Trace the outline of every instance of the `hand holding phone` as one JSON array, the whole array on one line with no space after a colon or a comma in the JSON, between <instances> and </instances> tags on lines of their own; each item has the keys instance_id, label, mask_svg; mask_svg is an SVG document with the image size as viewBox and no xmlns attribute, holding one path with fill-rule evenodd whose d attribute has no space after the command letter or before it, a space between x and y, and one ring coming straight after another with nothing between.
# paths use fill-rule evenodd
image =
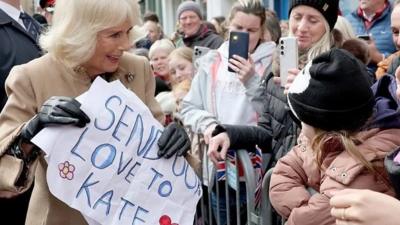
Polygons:
<instances>
[{"instance_id":1,"label":"hand holding phone","mask_svg":"<svg viewBox=\"0 0 400 225\"><path fill-rule=\"evenodd\" d=\"M247 32L232 31L230 32L229 45L229 59L233 58L233 55L237 55L242 57L243 58L248 59L249 45L249 33ZM232 69L228 66L228 71L231 72L237 72Z\"/></svg>"},{"instance_id":2,"label":"hand holding phone","mask_svg":"<svg viewBox=\"0 0 400 225\"><path fill-rule=\"evenodd\" d=\"M295 37L281 37L279 41L279 45L280 65L280 69L281 87L285 87L285 86L287 82L288 73L289 69L293 69L298 68L298 46L297 41Z\"/></svg>"}]
</instances>

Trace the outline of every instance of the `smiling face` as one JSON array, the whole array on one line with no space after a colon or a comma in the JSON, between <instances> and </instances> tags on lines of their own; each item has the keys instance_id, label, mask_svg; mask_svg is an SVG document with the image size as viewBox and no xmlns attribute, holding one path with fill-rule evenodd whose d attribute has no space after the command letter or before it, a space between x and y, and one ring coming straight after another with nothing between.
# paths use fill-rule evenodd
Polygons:
<instances>
[{"instance_id":1,"label":"smiling face","mask_svg":"<svg viewBox=\"0 0 400 225\"><path fill-rule=\"evenodd\" d=\"M180 15L179 20L179 27L180 31L184 33L185 37L189 37L197 33L197 32L200 28L201 24L201 20L199 16L194 12L192 11L185 11Z\"/></svg>"},{"instance_id":2,"label":"smiling face","mask_svg":"<svg viewBox=\"0 0 400 225\"><path fill-rule=\"evenodd\" d=\"M118 68L121 57L124 51L128 50L130 47L130 43L129 34L132 28L132 24L127 21L119 25L103 30L98 33L97 38L96 48L94 54L83 66L87 71L90 76L96 76L108 72L115 72Z\"/></svg>"},{"instance_id":3,"label":"smiling face","mask_svg":"<svg viewBox=\"0 0 400 225\"><path fill-rule=\"evenodd\" d=\"M365 13L373 13L377 10L383 7L383 4L384 6L386 0L359 0L359 7L363 10L367 12Z\"/></svg>"},{"instance_id":4,"label":"smiling face","mask_svg":"<svg viewBox=\"0 0 400 225\"><path fill-rule=\"evenodd\" d=\"M169 52L164 49L160 48L155 50L150 59L150 63L153 69L154 73L158 75L159 76L165 76L169 75L168 57L169 53Z\"/></svg>"},{"instance_id":5,"label":"smiling face","mask_svg":"<svg viewBox=\"0 0 400 225\"><path fill-rule=\"evenodd\" d=\"M400 30L400 5L397 5L393 10L391 16L391 25L393 42L395 43L397 50L400 50L400 40L399 36Z\"/></svg>"},{"instance_id":6,"label":"smiling face","mask_svg":"<svg viewBox=\"0 0 400 225\"><path fill-rule=\"evenodd\" d=\"M289 20L289 28L291 33L296 37L298 42L298 46L300 50L305 50L311 48L314 44L318 42L327 31L325 27L325 20L322 14L317 10L311 7L303 5L301 5L292 9Z\"/></svg>"},{"instance_id":7,"label":"smiling face","mask_svg":"<svg viewBox=\"0 0 400 225\"><path fill-rule=\"evenodd\" d=\"M190 79L191 80L193 76L194 70L193 66L191 62L183 58L177 57L175 57L169 60L169 67L171 71L172 78L176 84L186 79Z\"/></svg>"},{"instance_id":8,"label":"smiling face","mask_svg":"<svg viewBox=\"0 0 400 225\"><path fill-rule=\"evenodd\" d=\"M261 25L261 18L255 15L251 14L247 14L240 11L238 11L235 15L230 22L229 31L235 31L248 32L249 34L249 52L253 52L261 38L262 38L263 32Z\"/></svg>"}]
</instances>

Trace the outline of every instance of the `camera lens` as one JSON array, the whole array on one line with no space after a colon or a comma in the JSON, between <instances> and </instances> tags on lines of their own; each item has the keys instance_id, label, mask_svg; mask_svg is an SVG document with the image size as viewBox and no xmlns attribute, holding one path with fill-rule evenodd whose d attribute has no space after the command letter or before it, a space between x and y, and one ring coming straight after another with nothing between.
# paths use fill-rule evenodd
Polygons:
<instances>
[{"instance_id":1,"label":"camera lens","mask_svg":"<svg viewBox=\"0 0 400 225\"><path fill-rule=\"evenodd\" d=\"M284 48L284 46L282 44L281 47L282 51Z\"/></svg>"},{"instance_id":2,"label":"camera lens","mask_svg":"<svg viewBox=\"0 0 400 225\"><path fill-rule=\"evenodd\" d=\"M281 51L281 55L284 55L284 51Z\"/></svg>"},{"instance_id":3,"label":"camera lens","mask_svg":"<svg viewBox=\"0 0 400 225\"><path fill-rule=\"evenodd\" d=\"M283 45L284 43L283 39L282 41L281 39L280 44Z\"/></svg>"}]
</instances>

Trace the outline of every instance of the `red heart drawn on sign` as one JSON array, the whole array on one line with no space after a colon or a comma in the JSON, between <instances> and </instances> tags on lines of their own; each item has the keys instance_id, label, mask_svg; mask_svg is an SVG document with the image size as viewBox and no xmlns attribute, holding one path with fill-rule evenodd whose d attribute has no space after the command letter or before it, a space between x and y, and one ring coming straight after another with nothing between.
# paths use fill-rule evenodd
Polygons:
<instances>
[{"instance_id":1,"label":"red heart drawn on sign","mask_svg":"<svg viewBox=\"0 0 400 225\"><path fill-rule=\"evenodd\" d=\"M169 216L165 215L162 215L159 220L159 224L162 225L172 225L171 222L172 222Z\"/></svg>"}]
</instances>

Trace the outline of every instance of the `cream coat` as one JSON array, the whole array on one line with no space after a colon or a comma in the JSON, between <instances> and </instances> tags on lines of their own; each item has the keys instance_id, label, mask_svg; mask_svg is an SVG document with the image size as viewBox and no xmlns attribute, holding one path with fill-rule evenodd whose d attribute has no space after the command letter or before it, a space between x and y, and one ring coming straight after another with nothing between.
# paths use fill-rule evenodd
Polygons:
<instances>
[{"instance_id":1,"label":"cream coat","mask_svg":"<svg viewBox=\"0 0 400 225\"><path fill-rule=\"evenodd\" d=\"M26 64L13 68L6 82L6 90L8 97L8 101L0 116L0 196L12 193L20 193L24 191L32 184L32 179L36 180L29 207L26 225L75 225L86 224L81 214L60 201L50 194L45 175L47 164L42 156L31 166L27 184L23 187L18 188L13 185L18 178L21 168L21 160L3 154L19 133L24 124L37 113L43 103L52 96L64 96L75 97L87 91L91 84L91 80L83 71L75 70L67 67L47 54ZM159 106L154 97L155 87L154 79L151 73L149 63L144 57L136 56L125 53L121 59L119 70L111 75L111 80L119 79L124 85L135 93L150 109L155 117L161 122L163 116Z\"/></svg>"},{"instance_id":2,"label":"cream coat","mask_svg":"<svg viewBox=\"0 0 400 225\"><path fill-rule=\"evenodd\" d=\"M391 195L394 195L393 189L388 182L388 177L383 165L384 157L400 145L400 129L389 129L385 130L374 129L359 133L357 138L363 142L357 147L366 160L370 162L379 169L380 179L376 179L359 161L355 160L346 152L339 148L332 147L323 162L323 166L328 169L321 171L318 167L314 159L314 154L312 149L303 145L295 146L287 155L280 159L274 169L270 185L270 199L272 204L279 214L288 219L286 225L335 225L335 220L330 214L330 208L329 201L335 191L341 190L345 188L368 189ZM311 195L307 188L312 188L318 192ZM301 139L303 144L305 139Z\"/></svg>"}]
</instances>

